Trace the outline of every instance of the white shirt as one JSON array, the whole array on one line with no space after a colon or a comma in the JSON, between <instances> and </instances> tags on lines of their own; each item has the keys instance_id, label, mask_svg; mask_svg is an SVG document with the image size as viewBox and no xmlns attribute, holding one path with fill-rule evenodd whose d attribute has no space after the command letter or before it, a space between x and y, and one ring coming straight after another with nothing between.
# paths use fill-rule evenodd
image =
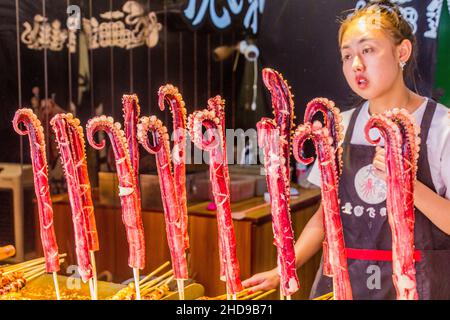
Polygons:
<instances>
[{"instance_id":1,"label":"white shirt","mask_svg":"<svg viewBox=\"0 0 450 320\"><path fill-rule=\"evenodd\" d=\"M438 104L432 120L427 140L427 145L428 159L433 183L438 194L445 196L446 199L450 199L450 120L448 116L449 109L441 104ZM367 145L371 144L365 139L364 128L370 118L369 109L369 103L365 102L356 120L353 133L350 144ZM319 168L316 160L308 176L308 181L319 187L321 184ZM413 114L418 125L420 126L428 101L428 98ZM342 113L344 129L344 135L347 129L352 115L355 108ZM380 136L379 130L372 129L369 133L372 138L376 138ZM382 138L379 145L385 145ZM420 147L424 148L424 142L422 141Z\"/></svg>"}]
</instances>

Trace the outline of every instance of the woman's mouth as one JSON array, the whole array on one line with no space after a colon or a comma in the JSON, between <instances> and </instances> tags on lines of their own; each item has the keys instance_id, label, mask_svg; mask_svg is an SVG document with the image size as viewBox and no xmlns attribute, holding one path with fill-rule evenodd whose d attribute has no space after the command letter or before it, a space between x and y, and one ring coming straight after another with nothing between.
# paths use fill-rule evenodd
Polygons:
<instances>
[{"instance_id":1,"label":"woman's mouth","mask_svg":"<svg viewBox=\"0 0 450 320\"><path fill-rule=\"evenodd\" d=\"M368 87L369 83L368 79L362 76L357 76L355 80L356 80L356 83L359 89L366 89Z\"/></svg>"}]
</instances>

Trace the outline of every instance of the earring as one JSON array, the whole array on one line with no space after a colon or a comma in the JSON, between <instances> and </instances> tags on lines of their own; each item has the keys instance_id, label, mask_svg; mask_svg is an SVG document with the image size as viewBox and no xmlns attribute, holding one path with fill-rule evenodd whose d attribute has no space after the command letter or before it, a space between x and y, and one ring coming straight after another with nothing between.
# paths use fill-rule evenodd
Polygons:
<instances>
[{"instance_id":1,"label":"earring","mask_svg":"<svg viewBox=\"0 0 450 320\"><path fill-rule=\"evenodd\" d=\"M406 65L406 63L402 61L401 62L400 60L399 65L402 70L404 70L404 69Z\"/></svg>"}]
</instances>

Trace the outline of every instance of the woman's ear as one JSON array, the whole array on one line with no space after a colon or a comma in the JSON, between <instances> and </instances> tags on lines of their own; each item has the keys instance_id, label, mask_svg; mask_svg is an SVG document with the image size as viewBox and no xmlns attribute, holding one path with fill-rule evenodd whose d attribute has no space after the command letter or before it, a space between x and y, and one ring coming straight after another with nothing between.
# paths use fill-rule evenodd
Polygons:
<instances>
[{"instance_id":1,"label":"woman's ear","mask_svg":"<svg viewBox=\"0 0 450 320\"><path fill-rule=\"evenodd\" d=\"M406 64L410 58L412 54L412 51L413 47L411 41L407 39L405 39L398 45L397 49L399 60L399 62L402 62Z\"/></svg>"}]
</instances>

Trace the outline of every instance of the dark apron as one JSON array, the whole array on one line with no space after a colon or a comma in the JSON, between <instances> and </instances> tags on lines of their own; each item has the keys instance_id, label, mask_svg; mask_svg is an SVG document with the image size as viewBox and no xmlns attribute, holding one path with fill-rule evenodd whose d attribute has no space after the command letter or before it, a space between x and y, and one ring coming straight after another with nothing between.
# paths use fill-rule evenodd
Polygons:
<instances>
[{"instance_id":1,"label":"dark apron","mask_svg":"<svg viewBox=\"0 0 450 320\"><path fill-rule=\"evenodd\" d=\"M349 273L354 299L396 299L396 293L392 280L392 238L387 216L385 199L386 189L385 182L376 177L371 165L375 154L375 146L355 145L350 143L357 117L362 107L359 107L353 112L343 144L343 171L339 187L339 194ZM420 299L450 299L450 237L440 230L421 212L416 207L415 212L415 260L417 288ZM426 143L431 123L436 107L436 102L429 99L421 124L421 143L418 164L417 179L435 192L429 166ZM331 278L323 275L323 261L322 261L312 288L310 298L314 298L333 291Z\"/></svg>"}]
</instances>

